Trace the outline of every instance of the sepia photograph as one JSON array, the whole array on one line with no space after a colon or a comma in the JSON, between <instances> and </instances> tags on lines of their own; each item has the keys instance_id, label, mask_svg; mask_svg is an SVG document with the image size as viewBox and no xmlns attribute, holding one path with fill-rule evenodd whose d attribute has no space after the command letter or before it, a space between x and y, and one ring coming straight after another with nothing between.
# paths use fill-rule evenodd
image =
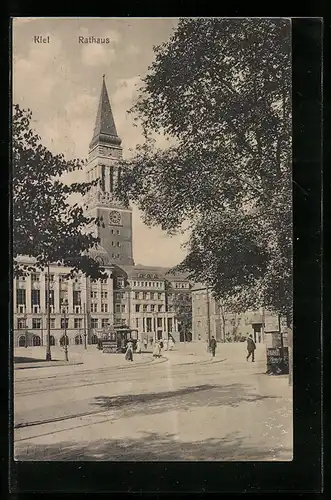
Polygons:
<instances>
[{"instance_id":1,"label":"sepia photograph","mask_svg":"<svg viewBox=\"0 0 331 500\"><path fill-rule=\"evenodd\" d=\"M13 445L15 461L104 461L152 462L177 461L288 462L293 460L293 363L292 359L293 293L291 18L28 18L12 18L12 253L12 317L11 334L13 369Z\"/></svg>"}]
</instances>

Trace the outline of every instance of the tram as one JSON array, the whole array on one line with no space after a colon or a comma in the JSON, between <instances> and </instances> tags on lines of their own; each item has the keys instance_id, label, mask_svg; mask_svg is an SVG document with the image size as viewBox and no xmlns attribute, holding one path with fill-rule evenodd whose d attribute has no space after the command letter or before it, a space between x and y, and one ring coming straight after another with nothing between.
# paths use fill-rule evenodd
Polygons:
<instances>
[{"instance_id":1,"label":"tram","mask_svg":"<svg viewBox=\"0 0 331 500\"><path fill-rule=\"evenodd\" d=\"M121 325L117 326L115 325L103 331L98 341L98 347L102 352L107 353L124 353L126 350L127 344L130 340L133 345L133 349L135 352L138 338L138 330L131 328L125 325Z\"/></svg>"}]
</instances>

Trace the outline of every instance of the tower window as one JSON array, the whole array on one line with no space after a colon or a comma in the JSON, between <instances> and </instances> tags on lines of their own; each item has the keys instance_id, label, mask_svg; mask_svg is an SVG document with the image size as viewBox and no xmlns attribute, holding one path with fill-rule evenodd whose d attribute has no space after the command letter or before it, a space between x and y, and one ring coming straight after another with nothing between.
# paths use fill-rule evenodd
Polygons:
<instances>
[{"instance_id":1,"label":"tower window","mask_svg":"<svg viewBox=\"0 0 331 500\"><path fill-rule=\"evenodd\" d=\"M113 191L113 186L114 188L113 182L114 168L115 167L111 166L109 172L110 172L109 179L109 189L112 194Z\"/></svg>"},{"instance_id":2,"label":"tower window","mask_svg":"<svg viewBox=\"0 0 331 500\"><path fill-rule=\"evenodd\" d=\"M117 235L120 235L120 231L121 230L117 229Z\"/></svg>"},{"instance_id":3,"label":"tower window","mask_svg":"<svg viewBox=\"0 0 331 500\"><path fill-rule=\"evenodd\" d=\"M101 187L102 191L105 191L105 166L103 165L101 165Z\"/></svg>"}]
</instances>

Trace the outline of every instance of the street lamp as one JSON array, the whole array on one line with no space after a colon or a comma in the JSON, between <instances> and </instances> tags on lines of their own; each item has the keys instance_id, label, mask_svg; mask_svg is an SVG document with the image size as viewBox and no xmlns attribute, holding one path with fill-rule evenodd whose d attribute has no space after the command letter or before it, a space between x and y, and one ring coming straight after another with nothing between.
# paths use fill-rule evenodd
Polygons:
<instances>
[{"instance_id":1,"label":"street lamp","mask_svg":"<svg viewBox=\"0 0 331 500\"><path fill-rule=\"evenodd\" d=\"M47 286L46 290L47 296L47 305L46 303L47 309L47 325L46 346L46 361L51 361L51 357L50 328L50 267L48 262L47 267L47 275L46 273Z\"/></svg>"},{"instance_id":2,"label":"street lamp","mask_svg":"<svg viewBox=\"0 0 331 500\"><path fill-rule=\"evenodd\" d=\"M207 329L208 341L208 345L210 344L211 336L210 319L210 311L209 294L209 289L207 284L206 288L206 292L207 308Z\"/></svg>"},{"instance_id":3,"label":"street lamp","mask_svg":"<svg viewBox=\"0 0 331 500\"><path fill-rule=\"evenodd\" d=\"M66 316L66 309L68 305L68 301L67 300L63 300L62 303L63 320L64 324L63 323L64 333L64 340L65 360L68 361L68 339L67 335Z\"/></svg>"},{"instance_id":4,"label":"street lamp","mask_svg":"<svg viewBox=\"0 0 331 500\"><path fill-rule=\"evenodd\" d=\"M83 313L84 331L84 348L87 349L87 337L86 320L86 305L84 302L83 307Z\"/></svg>"},{"instance_id":5,"label":"street lamp","mask_svg":"<svg viewBox=\"0 0 331 500\"><path fill-rule=\"evenodd\" d=\"M24 320L25 336L25 348L29 347L28 346L28 342L27 329L27 315L25 312L24 316Z\"/></svg>"}]
</instances>

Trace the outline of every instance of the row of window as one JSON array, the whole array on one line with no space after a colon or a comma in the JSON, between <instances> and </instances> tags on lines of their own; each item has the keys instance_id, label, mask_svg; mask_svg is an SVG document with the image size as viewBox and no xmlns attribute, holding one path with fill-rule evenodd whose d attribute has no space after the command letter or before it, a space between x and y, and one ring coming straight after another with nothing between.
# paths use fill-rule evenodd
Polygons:
<instances>
[{"instance_id":1,"label":"row of window","mask_svg":"<svg viewBox=\"0 0 331 500\"><path fill-rule=\"evenodd\" d=\"M107 299L108 297L108 292L106 291L101 291L101 299ZM91 291L90 295L92 299L93 298L97 298L98 296L98 291Z\"/></svg>"},{"instance_id":2,"label":"row of window","mask_svg":"<svg viewBox=\"0 0 331 500\"><path fill-rule=\"evenodd\" d=\"M163 310L163 305L161 304L146 304L140 305L142 304L136 304L135 307L135 311L138 312L162 312Z\"/></svg>"},{"instance_id":3,"label":"row of window","mask_svg":"<svg viewBox=\"0 0 331 500\"><path fill-rule=\"evenodd\" d=\"M141 281L133 281L133 286L136 287L143 287L147 288L148 287L163 288L163 286L162 282L158 282L152 281L153 282Z\"/></svg>"},{"instance_id":4,"label":"row of window","mask_svg":"<svg viewBox=\"0 0 331 500\"><path fill-rule=\"evenodd\" d=\"M176 281L175 286L176 289L181 288L181 289L185 288L189 288L189 283L187 282L183 282L181 283L177 282Z\"/></svg>"},{"instance_id":5,"label":"row of window","mask_svg":"<svg viewBox=\"0 0 331 500\"><path fill-rule=\"evenodd\" d=\"M27 338L23 335L18 338L18 347L23 347L28 346L32 344L32 346L41 346L41 339L39 335L33 335L32 340ZM82 335L76 335L73 342L77 345L83 345L83 339ZM65 345L65 343L70 344L70 340L68 337L62 336L59 341L61 346ZM95 335L92 335L90 341L87 342L90 344L97 344L99 338ZM55 347L56 343L55 337L52 334L50 337L50 345Z\"/></svg>"},{"instance_id":6,"label":"row of window","mask_svg":"<svg viewBox=\"0 0 331 500\"><path fill-rule=\"evenodd\" d=\"M162 293L158 292L135 292L135 294L134 296L136 300L142 299L144 300L148 300L152 299L157 300L162 300Z\"/></svg>"},{"instance_id":7,"label":"row of window","mask_svg":"<svg viewBox=\"0 0 331 500\"><path fill-rule=\"evenodd\" d=\"M101 312L105 313L109 312L108 305L107 303L102 303L101 306ZM96 303L91 303L90 308L91 312L98 312L98 304Z\"/></svg>"},{"instance_id":8,"label":"row of window","mask_svg":"<svg viewBox=\"0 0 331 500\"><path fill-rule=\"evenodd\" d=\"M36 282L40 282L41 274L39 273L31 273L31 281L35 283ZM59 282L62 283L67 283L70 281L69 280L66 275L58 275L59 277ZM49 276L49 280L50 282L54 282L55 275L54 274L50 274ZM19 279L19 281L26 281L27 276L21 276L17 279ZM79 278L74 278L73 281L75 283L80 283L81 279ZM106 283L109 281L106 279L101 279L100 282L102 283ZM47 274L45 274L45 280L47 283ZM116 246L120 246L119 244Z\"/></svg>"},{"instance_id":9,"label":"row of window","mask_svg":"<svg viewBox=\"0 0 331 500\"><path fill-rule=\"evenodd\" d=\"M60 328L62 329L66 328L67 329L72 328L72 324L74 329L81 329L84 327L83 318L73 318L73 323L71 318L61 318L60 323ZM47 324L45 320L43 325L42 318L32 318L32 329L47 329ZM17 321L17 329L25 329L29 327L24 318L19 318ZM91 328L99 328L99 318L91 318L90 321ZM104 317L101 321L101 327L103 328L109 326L109 319ZM52 330L56 328L55 318L50 318L50 327Z\"/></svg>"},{"instance_id":10,"label":"row of window","mask_svg":"<svg viewBox=\"0 0 331 500\"><path fill-rule=\"evenodd\" d=\"M16 289L16 299L17 305L26 305L26 289ZM38 307L40 304L40 290L32 289L31 292L31 306L37 305ZM81 291L73 291L73 306L81 306ZM68 301L68 293L65 291L61 291L59 295L59 306L61 307L65 301ZM49 297L49 304L54 306L54 290L50 290ZM104 291L101 294L101 299L108 299L108 292ZM102 312L108 312L108 304L102 304ZM48 292L46 289L45 294L45 308L47 307L48 299ZM97 298L97 291L91 291L91 298Z\"/></svg>"},{"instance_id":11,"label":"row of window","mask_svg":"<svg viewBox=\"0 0 331 500\"><path fill-rule=\"evenodd\" d=\"M154 318L149 317L145 318L142 318L142 321L136 318L136 328L142 327L143 332L151 332L155 330L155 328L159 329L163 329L163 322L162 318ZM101 319L101 323L98 318L90 318L90 328L93 329L105 328L109 326L109 319ZM42 329L42 318L33 318L32 323L32 329ZM75 318L73 328L76 329L83 329L83 318ZM67 329L71 328L69 318L61 318L61 329ZM24 329L26 328L24 319L18 319L18 329ZM172 318L168 318L167 321L168 331L172 331L173 327L173 322ZM125 324L125 319L119 318L115 318L114 323L117 324ZM55 329L55 318L51 318L50 327L51 331ZM46 329L46 325L44 325L44 329ZM39 344L32 344L35 345L41 345Z\"/></svg>"},{"instance_id":12,"label":"row of window","mask_svg":"<svg viewBox=\"0 0 331 500\"><path fill-rule=\"evenodd\" d=\"M163 309L163 304L135 304L136 312L156 311L157 310L161 312ZM162 293L135 292L135 300L141 299L146 300L152 299L157 300L162 300ZM33 311L38 313L40 305L40 290L33 290L31 292L31 306ZM16 298L18 309L23 306L26 306L26 290L22 289L16 289ZM80 313L81 309L81 292L77 291L73 291L73 304L76 313ZM62 290L59 297L59 308L63 309L63 304L68 301L68 294ZM92 302L90 306L91 312L99 312L99 304ZM115 292L115 300L120 300L125 298L125 292ZM118 311L125 312L125 304L115 304L115 310ZM54 307L54 291L51 289L49 297L49 304ZM108 303L101 303L101 312L109 312ZM97 299L98 295L98 291L91 291L91 299ZM104 291L101 294L101 299L106 300L108 299L108 292ZM48 294L46 290L45 297L45 310L47 306ZM169 304L168 310L173 311L173 305ZM200 315L200 308L197 308L197 314ZM23 313L24 311L23 307L21 308Z\"/></svg>"}]
</instances>

